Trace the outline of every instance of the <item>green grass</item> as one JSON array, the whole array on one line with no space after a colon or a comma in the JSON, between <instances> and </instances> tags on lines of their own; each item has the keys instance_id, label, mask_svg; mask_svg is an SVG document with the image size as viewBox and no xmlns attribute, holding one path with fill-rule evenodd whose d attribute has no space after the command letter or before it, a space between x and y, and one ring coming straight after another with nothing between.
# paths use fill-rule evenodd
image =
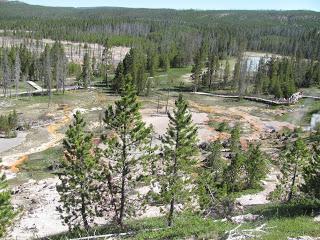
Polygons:
<instances>
[{"instance_id":1,"label":"green grass","mask_svg":"<svg viewBox=\"0 0 320 240\"><path fill-rule=\"evenodd\" d=\"M50 177L54 177L55 169L54 169L58 162L59 158L63 157L62 147L55 147L41 152L29 155L28 160L24 162L21 166L18 167L20 171L17 175L17 177L13 179L8 181L10 185L14 185L28 181L29 179L40 180L45 179Z\"/></svg>"},{"instance_id":2,"label":"green grass","mask_svg":"<svg viewBox=\"0 0 320 240\"><path fill-rule=\"evenodd\" d=\"M124 229L120 229L114 225L110 225L93 229L86 233L77 231L72 233L58 235L49 237L53 240L60 240L69 239L73 237L86 236L96 235L132 232L135 233L126 239L138 240L147 239L181 239L192 236L197 237L201 237L208 234L212 236L221 237L224 235L225 231L232 229L236 225L226 222L216 222L210 219L205 219L200 216L190 214L186 213L179 216L175 220L174 225L171 229L166 226L166 221L163 217L155 218L150 218L139 220L133 220L126 222L126 225Z\"/></svg>"},{"instance_id":3,"label":"green grass","mask_svg":"<svg viewBox=\"0 0 320 240\"><path fill-rule=\"evenodd\" d=\"M262 186L257 186L259 187L244 190L239 192L235 192L233 196L236 198L238 198L245 195L255 194L260 192L264 190Z\"/></svg>"},{"instance_id":4,"label":"green grass","mask_svg":"<svg viewBox=\"0 0 320 240\"><path fill-rule=\"evenodd\" d=\"M228 222L215 221L196 214L184 213L176 217L174 223L173 227L169 228L166 225L166 221L164 217L152 218L148 218L140 220L131 220L126 222L123 230L114 225L108 225L92 229L87 232L81 231L70 232L49 237L53 240L64 240L76 237L81 237L97 235L125 233L131 232L132 234L122 238L125 239L137 240L148 239L183 239L187 238L200 239L224 239L226 232L236 227L238 225ZM320 224L313 221L313 217L308 214L301 214L302 209L307 210L304 205L300 206L294 205L290 207L287 205L272 205L268 206L261 206L250 209L246 211L265 216L257 222L243 224L240 229L253 229L265 223L268 230L258 239L267 240L285 240L289 237L310 236L320 236ZM289 210L297 215L291 216L287 216ZM274 211L279 211L276 215ZM273 215L269 215L272 211ZM266 215L261 214L264 212Z\"/></svg>"},{"instance_id":5,"label":"green grass","mask_svg":"<svg viewBox=\"0 0 320 240\"><path fill-rule=\"evenodd\" d=\"M191 71L192 67L190 66L182 68L170 68L167 73L165 72L159 72L154 78L154 84L155 88L159 88L160 89L164 88L166 89L171 87L171 88L184 86L188 85L183 81L182 77L187 74L191 73Z\"/></svg>"},{"instance_id":6,"label":"green grass","mask_svg":"<svg viewBox=\"0 0 320 240\"><path fill-rule=\"evenodd\" d=\"M314 237L320 237L320 223L315 223L312 217L304 216L299 216L301 217L285 218L273 219L267 222L267 226L271 228L267 231L268 233L263 236L262 240L273 240L277 239L281 240L285 240L289 237L309 236Z\"/></svg>"},{"instance_id":7,"label":"green grass","mask_svg":"<svg viewBox=\"0 0 320 240\"><path fill-rule=\"evenodd\" d=\"M314 215L318 213L320 209L320 201L315 201L309 200L307 201L297 201L287 204L283 203L277 204L269 204L269 205L253 207L247 210L249 212L260 215L264 216L264 221L268 227L271 227L263 237L263 240L283 239L284 240L290 237L308 236L319 237L320 235L320 224L313 221Z\"/></svg>"}]
</instances>

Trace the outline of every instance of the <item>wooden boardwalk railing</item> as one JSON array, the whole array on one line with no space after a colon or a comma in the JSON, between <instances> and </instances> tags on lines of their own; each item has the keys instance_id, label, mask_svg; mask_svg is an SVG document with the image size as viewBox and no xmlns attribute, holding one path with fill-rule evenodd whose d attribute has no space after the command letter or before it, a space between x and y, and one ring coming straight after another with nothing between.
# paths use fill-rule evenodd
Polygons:
<instances>
[{"instance_id":1,"label":"wooden boardwalk railing","mask_svg":"<svg viewBox=\"0 0 320 240\"><path fill-rule=\"evenodd\" d=\"M258 102L263 103L270 105L276 105L274 106L281 105L291 105L296 103L296 101L284 100L276 100L266 99L258 97L250 96L229 95L217 94L207 93L205 92L193 92L193 94L200 95L216 97L227 98L233 99L237 99L241 98L246 100ZM320 100L320 97L314 96L305 96L303 95L300 97L304 98L308 98L316 100Z\"/></svg>"}]
</instances>

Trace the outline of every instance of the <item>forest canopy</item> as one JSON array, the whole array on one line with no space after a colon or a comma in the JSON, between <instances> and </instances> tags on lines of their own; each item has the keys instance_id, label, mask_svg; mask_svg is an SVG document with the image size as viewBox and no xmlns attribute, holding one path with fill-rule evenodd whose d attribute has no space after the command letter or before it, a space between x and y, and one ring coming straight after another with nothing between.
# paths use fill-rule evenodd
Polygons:
<instances>
[{"instance_id":1,"label":"forest canopy","mask_svg":"<svg viewBox=\"0 0 320 240\"><path fill-rule=\"evenodd\" d=\"M222 55L235 55L243 50L258 51L263 51L302 58L315 59L320 59L320 13L309 11L242 11L223 10L211 11L156 9L138 9L107 7L95 8L70 8L34 6L18 2L0 3L0 28L3 34L14 34L37 38L52 38L56 40L65 40L103 43L106 35L110 38L111 45L124 45L131 46L156 44L159 51L167 53L176 53L183 52L183 61L190 62L194 51L198 48L202 40L206 40L210 50Z\"/></svg>"}]
</instances>

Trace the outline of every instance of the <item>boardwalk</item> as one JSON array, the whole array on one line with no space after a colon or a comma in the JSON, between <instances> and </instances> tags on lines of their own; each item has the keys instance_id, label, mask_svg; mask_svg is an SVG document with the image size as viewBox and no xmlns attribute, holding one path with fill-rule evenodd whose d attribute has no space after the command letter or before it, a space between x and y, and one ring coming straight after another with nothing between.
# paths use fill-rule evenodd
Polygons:
<instances>
[{"instance_id":1,"label":"boardwalk","mask_svg":"<svg viewBox=\"0 0 320 240\"><path fill-rule=\"evenodd\" d=\"M31 86L33 89L34 90L18 92L17 94L15 93L12 94L12 96L21 96L36 95L40 95L44 93L47 93L48 90L44 88L43 88L36 83L32 81L27 81L27 84ZM66 86L65 89L65 91L67 91L83 89L82 87L76 86ZM2 93L1 92L0 97L4 97L6 96ZM51 92L55 92L58 90L56 89L52 89ZM89 87L89 89L91 88L93 87ZM8 98L8 93L7 96Z\"/></svg>"},{"instance_id":2,"label":"boardwalk","mask_svg":"<svg viewBox=\"0 0 320 240\"><path fill-rule=\"evenodd\" d=\"M241 96L242 100L243 99L250 101L253 101L263 103L270 105L291 105L297 103L287 100L276 100L266 99L258 97L250 96ZM237 95L229 95L215 94L203 92L193 92L193 94L199 95L216 97L234 99L238 99L241 97ZM301 98L305 98L317 100L320 100L320 97L316 96L308 96L302 95Z\"/></svg>"}]
</instances>

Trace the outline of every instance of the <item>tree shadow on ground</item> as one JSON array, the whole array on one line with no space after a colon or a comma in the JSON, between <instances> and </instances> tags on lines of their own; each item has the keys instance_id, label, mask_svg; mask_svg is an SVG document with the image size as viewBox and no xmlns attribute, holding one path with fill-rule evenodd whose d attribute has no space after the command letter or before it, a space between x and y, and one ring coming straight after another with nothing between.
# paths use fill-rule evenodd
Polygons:
<instances>
[{"instance_id":1,"label":"tree shadow on ground","mask_svg":"<svg viewBox=\"0 0 320 240\"><path fill-rule=\"evenodd\" d=\"M314 216L320 213L320 200L295 200L297 201L293 201L290 203L283 203L273 204L261 206L252 207L247 210L251 213L261 215L268 219L277 218L283 218L303 216Z\"/></svg>"}]
</instances>

